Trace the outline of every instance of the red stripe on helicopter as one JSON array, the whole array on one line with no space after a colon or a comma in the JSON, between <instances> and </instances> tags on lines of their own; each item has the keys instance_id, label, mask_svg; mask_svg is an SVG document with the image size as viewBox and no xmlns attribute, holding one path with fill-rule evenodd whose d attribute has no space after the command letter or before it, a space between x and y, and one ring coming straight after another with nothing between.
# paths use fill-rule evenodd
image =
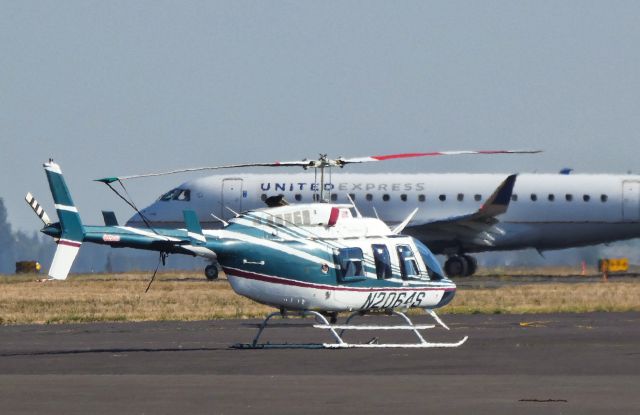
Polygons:
<instances>
[{"instance_id":1,"label":"red stripe on helicopter","mask_svg":"<svg viewBox=\"0 0 640 415\"><path fill-rule=\"evenodd\" d=\"M371 156L372 159L379 161L394 159L407 158L429 156L449 155L462 154L502 154L509 153L512 151L504 150L481 150L479 151L457 151L437 152L415 153L406 153L387 155L375 156Z\"/></svg>"},{"instance_id":2,"label":"red stripe on helicopter","mask_svg":"<svg viewBox=\"0 0 640 415\"><path fill-rule=\"evenodd\" d=\"M236 268L226 267L222 267L228 275L282 285L288 285L309 288L340 291L369 292L386 291L443 291L447 292L457 290L453 287L418 287L414 286L400 287L383 287L367 288L345 287L317 284L277 277L245 271Z\"/></svg>"},{"instance_id":3,"label":"red stripe on helicopter","mask_svg":"<svg viewBox=\"0 0 640 415\"><path fill-rule=\"evenodd\" d=\"M60 239L58 242L58 244L70 246L75 247L79 247L83 244L80 242L78 242L70 240Z\"/></svg>"}]
</instances>

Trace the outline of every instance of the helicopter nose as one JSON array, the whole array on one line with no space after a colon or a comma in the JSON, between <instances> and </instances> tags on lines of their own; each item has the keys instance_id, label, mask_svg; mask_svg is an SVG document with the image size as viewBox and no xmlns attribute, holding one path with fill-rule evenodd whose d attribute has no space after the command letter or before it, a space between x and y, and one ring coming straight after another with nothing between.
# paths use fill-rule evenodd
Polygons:
<instances>
[{"instance_id":1,"label":"helicopter nose","mask_svg":"<svg viewBox=\"0 0 640 415\"><path fill-rule=\"evenodd\" d=\"M444 307L445 306L451 302L455 296L456 291L456 287L455 284L452 284L452 288L447 288L442 297L438 303L435 307L436 308Z\"/></svg>"}]
</instances>

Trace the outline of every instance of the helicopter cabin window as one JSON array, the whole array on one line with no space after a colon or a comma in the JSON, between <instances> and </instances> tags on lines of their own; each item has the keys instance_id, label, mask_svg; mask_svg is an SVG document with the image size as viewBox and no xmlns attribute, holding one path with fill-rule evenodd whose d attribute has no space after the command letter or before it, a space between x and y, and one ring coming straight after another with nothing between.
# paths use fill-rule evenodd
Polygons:
<instances>
[{"instance_id":1,"label":"helicopter cabin window","mask_svg":"<svg viewBox=\"0 0 640 415\"><path fill-rule=\"evenodd\" d=\"M364 280L363 255L361 248L343 248L338 250L337 254L335 254L335 261L337 266L338 280L341 282L352 282Z\"/></svg>"},{"instance_id":2,"label":"helicopter cabin window","mask_svg":"<svg viewBox=\"0 0 640 415\"><path fill-rule=\"evenodd\" d=\"M331 201L335 202L336 201L337 201L338 196L335 192L334 194L331 194Z\"/></svg>"},{"instance_id":3,"label":"helicopter cabin window","mask_svg":"<svg viewBox=\"0 0 640 415\"><path fill-rule=\"evenodd\" d=\"M366 194L366 200L368 201L372 201L373 197L373 195L371 194Z\"/></svg>"},{"instance_id":4,"label":"helicopter cabin window","mask_svg":"<svg viewBox=\"0 0 640 415\"><path fill-rule=\"evenodd\" d=\"M446 201L446 195L442 194L440 195L439 196L439 200L443 202Z\"/></svg>"},{"instance_id":5,"label":"helicopter cabin window","mask_svg":"<svg viewBox=\"0 0 640 415\"><path fill-rule=\"evenodd\" d=\"M407 195L405 194L401 194L401 196L400 197L403 202L406 202L407 200Z\"/></svg>"},{"instance_id":6,"label":"helicopter cabin window","mask_svg":"<svg viewBox=\"0 0 640 415\"><path fill-rule=\"evenodd\" d=\"M427 197L423 194L420 194L418 197L418 201L421 202L425 202L426 198Z\"/></svg>"},{"instance_id":7,"label":"helicopter cabin window","mask_svg":"<svg viewBox=\"0 0 640 415\"><path fill-rule=\"evenodd\" d=\"M459 201L463 201L464 199L464 194L460 193L457 196L457 200Z\"/></svg>"},{"instance_id":8,"label":"helicopter cabin window","mask_svg":"<svg viewBox=\"0 0 640 415\"><path fill-rule=\"evenodd\" d=\"M474 200L476 201L480 201L482 200L482 196L479 194L475 194L474 196Z\"/></svg>"},{"instance_id":9,"label":"helicopter cabin window","mask_svg":"<svg viewBox=\"0 0 640 415\"><path fill-rule=\"evenodd\" d=\"M388 194L384 194L382 197L383 201L385 201L385 202L390 200L390 196Z\"/></svg>"},{"instance_id":10,"label":"helicopter cabin window","mask_svg":"<svg viewBox=\"0 0 640 415\"><path fill-rule=\"evenodd\" d=\"M405 280L410 277L414 277L419 275L419 271L416 259L414 254L410 247L406 245L398 245L397 248L397 252L400 265L401 277Z\"/></svg>"},{"instance_id":11,"label":"helicopter cabin window","mask_svg":"<svg viewBox=\"0 0 640 415\"><path fill-rule=\"evenodd\" d=\"M378 279L387 279L392 277L392 272L390 255L386 246L382 244L373 244L372 247L375 265L376 273Z\"/></svg>"},{"instance_id":12,"label":"helicopter cabin window","mask_svg":"<svg viewBox=\"0 0 640 415\"><path fill-rule=\"evenodd\" d=\"M511 199L512 201L517 202L518 198L518 195L516 194L512 194Z\"/></svg>"}]
</instances>

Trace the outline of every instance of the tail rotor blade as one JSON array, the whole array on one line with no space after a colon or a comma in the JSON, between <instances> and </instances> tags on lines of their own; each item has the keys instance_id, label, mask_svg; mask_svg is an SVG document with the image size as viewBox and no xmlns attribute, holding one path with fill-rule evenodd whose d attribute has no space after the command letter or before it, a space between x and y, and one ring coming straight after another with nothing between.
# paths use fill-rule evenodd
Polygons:
<instances>
[{"instance_id":1,"label":"tail rotor blade","mask_svg":"<svg viewBox=\"0 0 640 415\"><path fill-rule=\"evenodd\" d=\"M38 216L45 226L51 225L51 221L49 217L46 212L34 197L31 193L26 193L25 200L29 205L37 216Z\"/></svg>"}]
</instances>

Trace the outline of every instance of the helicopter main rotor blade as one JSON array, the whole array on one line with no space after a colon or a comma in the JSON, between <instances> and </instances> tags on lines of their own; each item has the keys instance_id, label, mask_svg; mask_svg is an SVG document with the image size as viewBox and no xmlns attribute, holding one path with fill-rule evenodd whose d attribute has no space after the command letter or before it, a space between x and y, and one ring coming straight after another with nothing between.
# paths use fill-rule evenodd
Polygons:
<instances>
[{"instance_id":1,"label":"helicopter main rotor blade","mask_svg":"<svg viewBox=\"0 0 640 415\"><path fill-rule=\"evenodd\" d=\"M106 177L94 180L107 184L128 179L161 176L175 174L179 173L247 167L301 167L305 169L312 168L318 168L322 169L326 167L335 166L342 167L347 164L360 163L398 159L434 156L453 155L480 154L486 155L493 154L531 154L540 153L542 150L462 150L460 151L448 151L417 153L406 153L350 158L344 158L330 159L325 155L321 155L319 159L315 160L288 161L282 162L256 163L246 163L229 165L200 167L179 169L169 171L123 176Z\"/></svg>"},{"instance_id":2,"label":"helicopter main rotor blade","mask_svg":"<svg viewBox=\"0 0 640 415\"><path fill-rule=\"evenodd\" d=\"M229 169L233 168L250 167L309 167L313 165L314 161L309 161L276 162L268 163L248 163L219 166L211 166L179 169L168 171L133 175L108 177L93 180L96 181L106 183L111 183L117 181L139 178L161 176L187 172L192 172L210 170Z\"/></svg>"},{"instance_id":3,"label":"helicopter main rotor blade","mask_svg":"<svg viewBox=\"0 0 640 415\"><path fill-rule=\"evenodd\" d=\"M501 154L532 154L541 153L543 150L461 150L457 151L447 151L416 153L404 153L384 155L349 158L339 158L336 160L338 165L382 161L396 159L437 156L452 155L467 155L478 154L482 155Z\"/></svg>"}]
</instances>

